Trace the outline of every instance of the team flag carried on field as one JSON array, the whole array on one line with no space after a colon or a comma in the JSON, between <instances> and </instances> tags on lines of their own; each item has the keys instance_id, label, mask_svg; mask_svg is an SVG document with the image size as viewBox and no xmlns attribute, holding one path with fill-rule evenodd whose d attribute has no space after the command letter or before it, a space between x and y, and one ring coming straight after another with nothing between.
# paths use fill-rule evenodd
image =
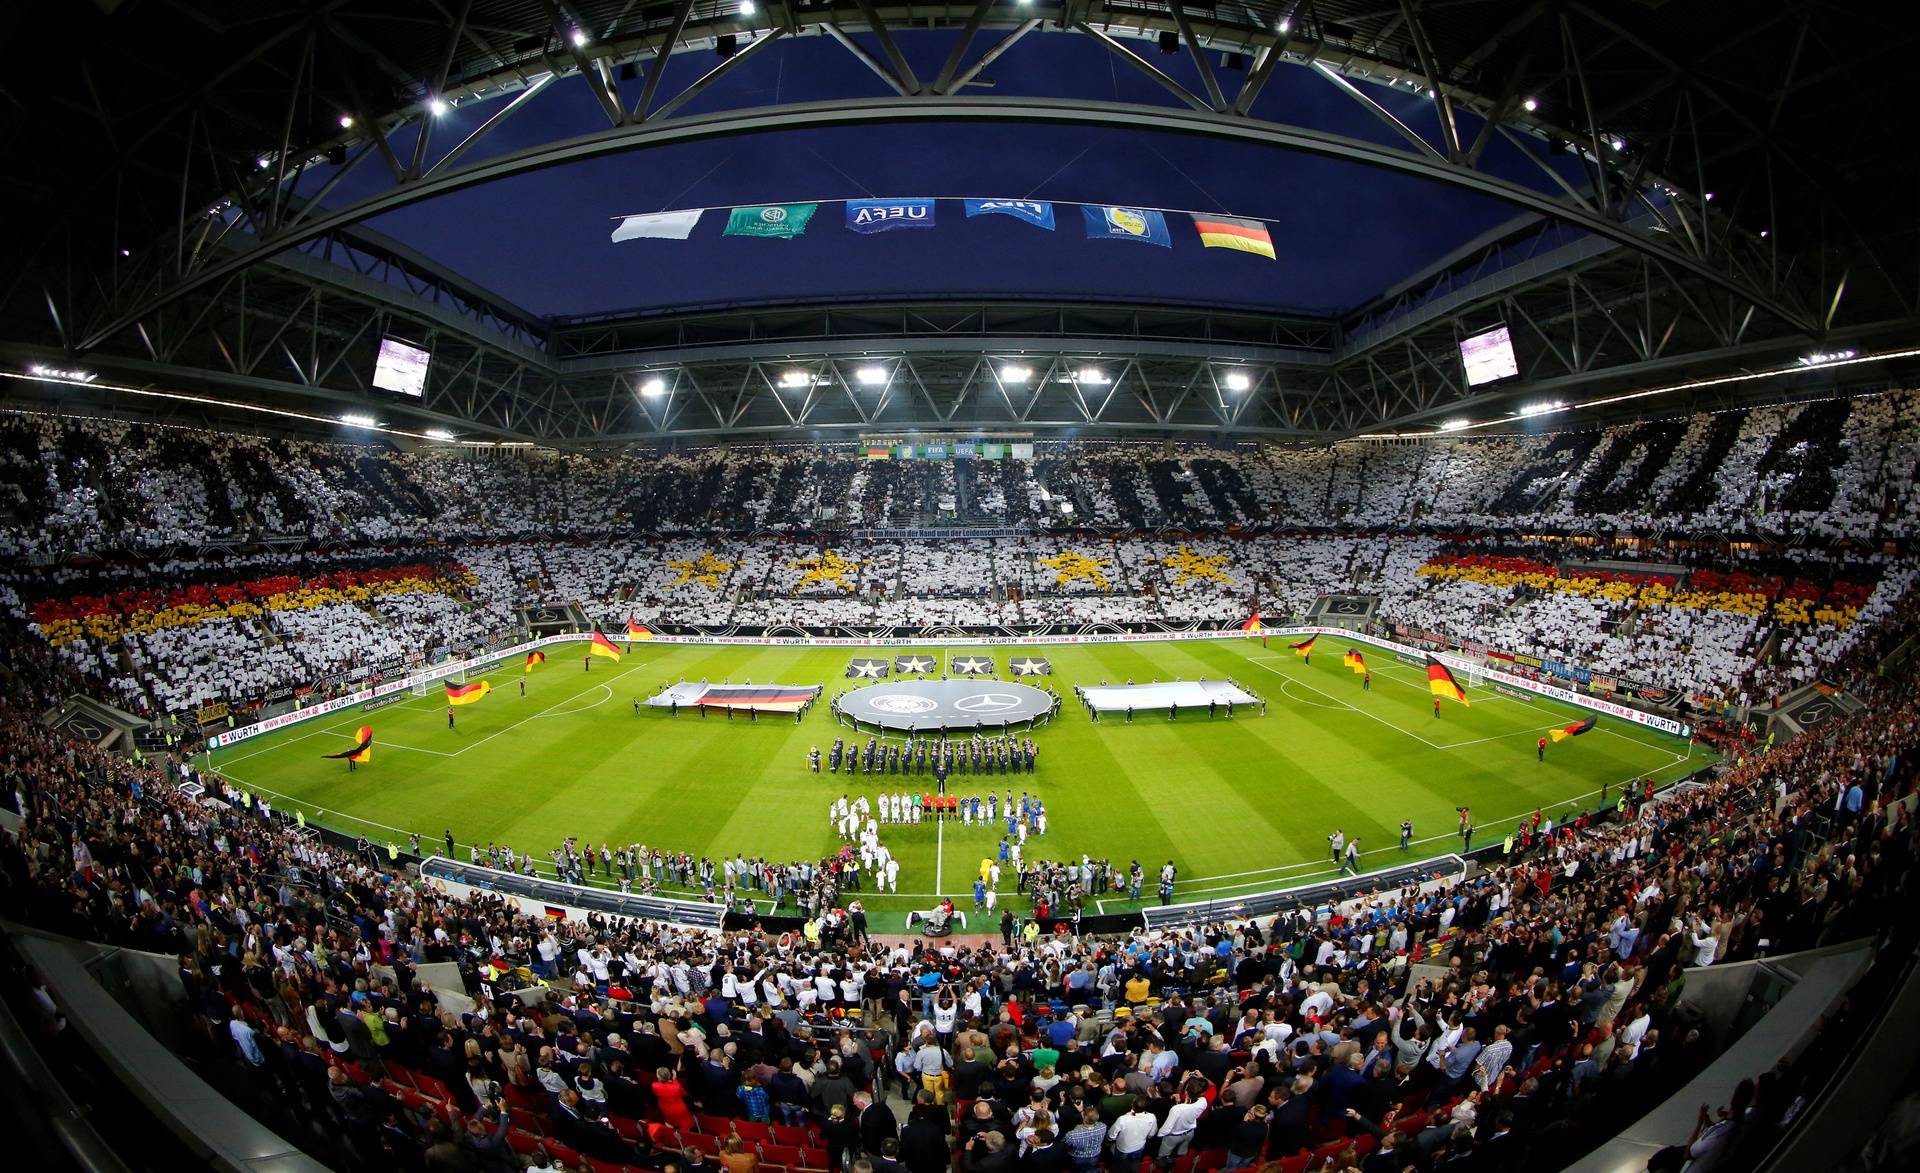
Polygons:
<instances>
[{"instance_id":1,"label":"team flag carried on field","mask_svg":"<svg viewBox=\"0 0 1920 1173\"><path fill-rule=\"evenodd\" d=\"M590 654L606 657L618 661L623 655L616 645L603 634L596 630L592 634L589 649Z\"/></svg>"},{"instance_id":2,"label":"team flag carried on field","mask_svg":"<svg viewBox=\"0 0 1920 1173\"><path fill-rule=\"evenodd\" d=\"M537 666L545 662L546 658L543 651L536 650L529 653L523 667L523 672L530 672Z\"/></svg>"},{"instance_id":3,"label":"team flag carried on field","mask_svg":"<svg viewBox=\"0 0 1920 1173\"><path fill-rule=\"evenodd\" d=\"M356 734L356 744L351 748L341 752L324 755L325 758L335 760L347 760L357 763L364 763L370 761L372 741L372 729L364 726L359 728Z\"/></svg>"},{"instance_id":4,"label":"team flag carried on field","mask_svg":"<svg viewBox=\"0 0 1920 1173\"><path fill-rule=\"evenodd\" d=\"M1557 742L1584 734L1595 728L1597 721L1597 715L1590 715L1584 720L1559 729L1550 730L1550 736L1553 741Z\"/></svg>"},{"instance_id":5,"label":"team flag carried on field","mask_svg":"<svg viewBox=\"0 0 1920 1173\"><path fill-rule=\"evenodd\" d=\"M630 618L627 625L627 636L628 640L653 639L656 633L649 627Z\"/></svg>"},{"instance_id":6,"label":"team flag carried on field","mask_svg":"<svg viewBox=\"0 0 1920 1173\"><path fill-rule=\"evenodd\" d=\"M1430 692L1437 696L1448 697L1464 704L1470 704L1464 689L1445 665L1431 656L1426 656L1426 667Z\"/></svg>"},{"instance_id":7,"label":"team flag carried on field","mask_svg":"<svg viewBox=\"0 0 1920 1173\"><path fill-rule=\"evenodd\" d=\"M1256 633L1263 630L1263 626L1260 613L1256 611L1242 624L1242 631L1250 633Z\"/></svg>"},{"instance_id":8,"label":"team flag carried on field","mask_svg":"<svg viewBox=\"0 0 1920 1173\"><path fill-rule=\"evenodd\" d=\"M1289 644L1289 648L1294 654L1305 657L1310 654L1319 636L1317 634L1301 642Z\"/></svg>"},{"instance_id":9,"label":"team flag carried on field","mask_svg":"<svg viewBox=\"0 0 1920 1173\"><path fill-rule=\"evenodd\" d=\"M453 705L462 705L472 703L484 698L491 690L490 684L484 680L480 680L461 685L447 684L445 689L448 702Z\"/></svg>"},{"instance_id":10,"label":"team flag carried on field","mask_svg":"<svg viewBox=\"0 0 1920 1173\"><path fill-rule=\"evenodd\" d=\"M1252 253L1276 260L1274 247L1267 227L1257 220L1220 216L1194 215L1193 220L1204 246L1211 248L1223 248Z\"/></svg>"},{"instance_id":11,"label":"team flag carried on field","mask_svg":"<svg viewBox=\"0 0 1920 1173\"><path fill-rule=\"evenodd\" d=\"M1356 674L1365 674L1368 670L1362 653L1357 650L1352 650L1347 653L1345 660L1346 665Z\"/></svg>"}]
</instances>

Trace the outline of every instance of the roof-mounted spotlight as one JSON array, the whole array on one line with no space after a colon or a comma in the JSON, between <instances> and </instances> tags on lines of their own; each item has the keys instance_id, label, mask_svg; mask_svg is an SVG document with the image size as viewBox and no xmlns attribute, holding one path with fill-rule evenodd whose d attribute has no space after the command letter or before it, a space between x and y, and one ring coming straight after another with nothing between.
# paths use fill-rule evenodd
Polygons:
<instances>
[{"instance_id":1,"label":"roof-mounted spotlight","mask_svg":"<svg viewBox=\"0 0 1920 1173\"><path fill-rule=\"evenodd\" d=\"M444 429L430 428L423 433L427 438L443 442L452 442L457 438L453 433Z\"/></svg>"},{"instance_id":2,"label":"roof-mounted spotlight","mask_svg":"<svg viewBox=\"0 0 1920 1173\"><path fill-rule=\"evenodd\" d=\"M431 114L437 117L445 115L449 108L448 103L436 95L428 101L428 107Z\"/></svg>"},{"instance_id":3,"label":"roof-mounted spotlight","mask_svg":"<svg viewBox=\"0 0 1920 1173\"><path fill-rule=\"evenodd\" d=\"M351 427L367 429L375 429L381 426L380 422L372 416L359 413L345 413L338 417L341 424Z\"/></svg>"},{"instance_id":4,"label":"roof-mounted spotlight","mask_svg":"<svg viewBox=\"0 0 1920 1173\"><path fill-rule=\"evenodd\" d=\"M337 120L339 126L343 129L350 129L354 124L354 120L351 114L342 113Z\"/></svg>"},{"instance_id":5,"label":"roof-mounted spotlight","mask_svg":"<svg viewBox=\"0 0 1920 1173\"><path fill-rule=\"evenodd\" d=\"M1004 365L998 369L998 377L1002 383L1025 383L1033 379L1033 372L1030 367L1015 365Z\"/></svg>"},{"instance_id":6,"label":"roof-mounted spotlight","mask_svg":"<svg viewBox=\"0 0 1920 1173\"><path fill-rule=\"evenodd\" d=\"M862 366L856 370L855 375L857 382L866 386L878 386L883 385L888 381L889 373L884 366Z\"/></svg>"},{"instance_id":7,"label":"roof-mounted spotlight","mask_svg":"<svg viewBox=\"0 0 1920 1173\"><path fill-rule=\"evenodd\" d=\"M813 380L813 376L808 372L800 370L788 370L781 374L778 381L780 387L795 388L808 386Z\"/></svg>"},{"instance_id":8,"label":"roof-mounted spotlight","mask_svg":"<svg viewBox=\"0 0 1920 1173\"><path fill-rule=\"evenodd\" d=\"M1253 380L1248 372L1240 370L1234 370L1226 373L1223 380L1227 389L1236 392L1243 392L1251 388Z\"/></svg>"},{"instance_id":9,"label":"roof-mounted spotlight","mask_svg":"<svg viewBox=\"0 0 1920 1173\"><path fill-rule=\"evenodd\" d=\"M659 376L654 376L648 378L640 384L639 389L640 394L646 397L658 397L666 392L666 382Z\"/></svg>"},{"instance_id":10,"label":"roof-mounted spotlight","mask_svg":"<svg viewBox=\"0 0 1920 1173\"><path fill-rule=\"evenodd\" d=\"M1471 420L1464 418L1453 418L1445 421L1438 425L1438 430L1443 433L1458 431L1473 426Z\"/></svg>"},{"instance_id":11,"label":"roof-mounted spotlight","mask_svg":"<svg viewBox=\"0 0 1920 1173\"><path fill-rule=\"evenodd\" d=\"M576 29L571 34L571 42L574 47L579 48L583 48L588 44L590 39L587 33L583 30Z\"/></svg>"},{"instance_id":12,"label":"roof-mounted spotlight","mask_svg":"<svg viewBox=\"0 0 1920 1173\"><path fill-rule=\"evenodd\" d=\"M1074 382L1092 385L1104 385L1110 381L1108 376L1102 370L1092 367L1085 367L1076 371L1074 375Z\"/></svg>"},{"instance_id":13,"label":"roof-mounted spotlight","mask_svg":"<svg viewBox=\"0 0 1920 1173\"><path fill-rule=\"evenodd\" d=\"M1529 113L1537 111L1539 103L1534 97L1527 97L1522 104L1524 109Z\"/></svg>"}]
</instances>

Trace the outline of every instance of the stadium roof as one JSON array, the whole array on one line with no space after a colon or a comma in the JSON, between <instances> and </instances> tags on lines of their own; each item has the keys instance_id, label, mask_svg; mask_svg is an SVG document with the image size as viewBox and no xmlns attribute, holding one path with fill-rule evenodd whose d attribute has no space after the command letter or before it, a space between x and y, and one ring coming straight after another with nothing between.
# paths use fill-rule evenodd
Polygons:
<instances>
[{"instance_id":1,"label":"stadium roof","mask_svg":"<svg viewBox=\"0 0 1920 1173\"><path fill-rule=\"evenodd\" d=\"M96 384L184 391L321 415L366 408L409 428L574 445L683 436L1018 428L1232 433L1318 439L1498 417L1522 400L1572 402L1788 365L1809 352L1873 354L1911 340L1915 318L1913 106L1896 69L1920 32L1878 5L1546 2L992 3L337 1L270 8L186 1L10 9L9 44L34 45L4 89L7 151L0 205L33 251L0 285L7 360L99 375ZM1061 229L1047 235L1007 218L964 223L950 202L932 232L852 236L831 203L807 235L781 242L720 236L729 205L877 196L1006 196L1057 201ZM1202 248L1181 215L1173 249L1089 241L1078 231L1075 201L1265 218L1278 260ZM383 335L422 343L434 354L423 398L394 400L367 385ZM1483 389L1466 385L1457 348L1461 336L1503 322L1513 334L1521 374ZM609 241L614 216L712 207L687 241Z\"/></svg>"}]
</instances>

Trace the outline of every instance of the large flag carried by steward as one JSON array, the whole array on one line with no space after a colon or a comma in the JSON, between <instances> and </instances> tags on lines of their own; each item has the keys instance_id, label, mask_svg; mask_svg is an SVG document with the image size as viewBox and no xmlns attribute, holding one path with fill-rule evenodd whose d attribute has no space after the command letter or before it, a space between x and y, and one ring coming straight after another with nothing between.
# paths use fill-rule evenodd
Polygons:
<instances>
[{"instance_id":1,"label":"large flag carried by steward","mask_svg":"<svg viewBox=\"0 0 1920 1173\"><path fill-rule=\"evenodd\" d=\"M627 638L630 640L653 639L656 633L649 627L630 617L627 624Z\"/></svg>"},{"instance_id":2,"label":"large flag carried by steward","mask_svg":"<svg viewBox=\"0 0 1920 1173\"><path fill-rule=\"evenodd\" d=\"M1356 674L1365 674L1368 670L1362 653L1357 650L1351 650L1346 653L1344 663Z\"/></svg>"},{"instance_id":3,"label":"large flag carried by steward","mask_svg":"<svg viewBox=\"0 0 1920 1173\"><path fill-rule=\"evenodd\" d=\"M485 697L491 690L490 684L485 679L457 685L449 682L445 688L447 700L451 705L462 705L476 702Z\"/></svg>"},{"instance_id":4,"label":"large flag carried by steward","mask_svg":"<svg viewBox=\"0 0 1920 1173\"><path fill-rule=\"evenodd\" d=\"M1301 642L1289 644L1289 648L1293 653L1304 657L1310 654L1319 636L1317 634Z\"/></svg>"},{"instance_id":5,"label":"large flag carried by steward","mask_svg":"<svg viewBox=\"0 0 1920 1173\"><path fill-rule=\"evenodd\" d=\"M1441 662L1429 655L1426 659L1426 668L1430 692L1437 696L1451 698L1463 704L1471 704L1464 690L1450 670Z\"/></svg>"},{"instance_id":6,"label":"large flag carried by steward","mask_svg":"<svg viewBox=\"0 0 1920 1173\"><path fill-rule=\"evenodd\" d=\"M1597 725L1597 715L1589 715L1585 720L1564 727L1550 731L1550 736L1556 743L1565 739L1582 735L1592 730Z\"/></svg>"},{"instance_id":7,"label":"large flag carried by steward","mask_svg":"<svg viewBox=\"0 0 1920 1173\"><path fill-rule=\"evenodd\" d=\"M347 760L357 763L364 763L370 761L373 737L371 727L361 726L356 733L356 743L352 748L336 753L323 755L326 759L339 760Z\"/></svg>"},{"instance_id":8,"label":"large flag carried by steward","mask_svg":"<svg viewBox=\"0 0 1920 1173\"><path fill-rule=\"evenodd\" d=\"M589 649L591 654L605 657L618 661L623 655L616 645L603 634L595 630L592 634Z\"/></svg>"},{"instance_id":9,"label":"large flag carried by steward","mask_svg":"<svg viewBox=\"0 0 1920 1173\"><path fill-rule=\"evenodd\" d=\"M523 672L530 672L537 666L544 663L546 659L543 651L536 650L529 653L523 667Z\"/></svg>"},{"instance_id":10,"label":"large flag carried by steward","mask_svg":"<svg viewBox=\"0 0 1920 1173\"><path fill-rule=\"evenodd\" d=\"M1263 630L1263 626L1260 613L1256 611L1242 624L1242 631L1250 633L1256 633Z\"/></svg>"}]
</instances>

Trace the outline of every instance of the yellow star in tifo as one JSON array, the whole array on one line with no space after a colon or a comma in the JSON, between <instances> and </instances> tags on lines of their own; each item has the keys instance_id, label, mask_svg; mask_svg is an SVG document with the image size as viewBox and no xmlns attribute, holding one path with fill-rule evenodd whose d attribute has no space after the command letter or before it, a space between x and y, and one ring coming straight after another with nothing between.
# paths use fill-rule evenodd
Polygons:
<instances>
[{"instance_id":1,"label":"yellow star in tifo","mask_svg":"<svg viewBox=\"0 0 1920 1173\"><path fill-rule=\"evenodd\" d=\"M1056 571L1056 583L1063 585L1076 581L1086 581L1103 590L1109 588L1109 581L1102 569L1111 564L1111 560L1094 558L1069 550L1051 557L1038 559L1036 563Z\"/></svg>"},{"instance_id":2,"label":"yellow star in tifo","mask_svg":"<svg viewBox=\"0 0 1920 1173\"><path fill-rule=\"evenodd\" d=\"M1182 544L1176 554L1160 559L1164 565L1175 572L1174 586L1180 585L1195 579L1205 579L1226 583L1232 582L1222 568L1230 561L1227 554L1201 555L1193 553L1188 545Z\"/></svg>"},{"instance_id":3,"label":"yellow star in tifo","mask_svg":"<svg viewBox=\"0 0 1920 1173\"><path fill-rule=\"evenodd\" d=\"M664 565L678 572L678 577L670 586L674 588L691 583L704 586L711 590L718 590L721 576L734 569L734 563L720 558L710 551L702 551L697 558L688 560L666 560Z\"/></svg>"},{"instance_id":4,"label":"yellow star in tifo","mask_svg":"<svg viewBox=\"0 0 1920 1173\"><path fill-rule=\"evenodd\" d=\"M795 561L790 565L805 572L795 589L802 589L813 583L837 585L849 592L856 590L856 583L848 578L848 574L856 574L862 563L860 559L847 559L831 549L817 555Z\"/></svg>"}]
</instances>

